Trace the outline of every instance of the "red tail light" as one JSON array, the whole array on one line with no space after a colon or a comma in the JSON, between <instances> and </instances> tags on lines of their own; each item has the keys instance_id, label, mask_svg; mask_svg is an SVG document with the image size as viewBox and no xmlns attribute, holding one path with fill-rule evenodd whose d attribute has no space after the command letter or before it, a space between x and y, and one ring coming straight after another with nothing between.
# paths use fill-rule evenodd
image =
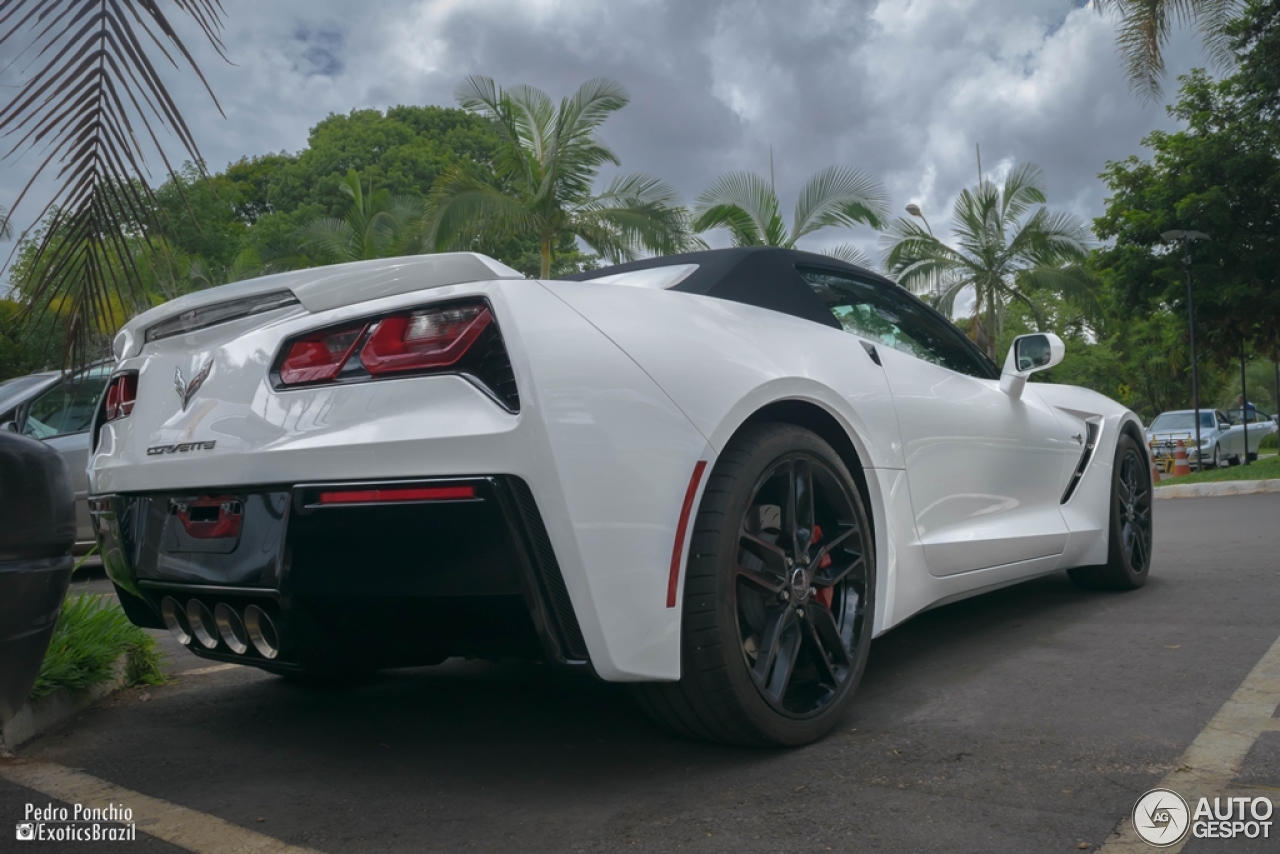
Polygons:
<instances>
[{"instance_id":1,"label":"red tail light","mask_svg":"<svg viewBox=\"0 0 1280 854\"><path fill-rule=\"evenodd\" d=\"M466 304L426 310L385 318L378 325L361 352L360 359L365 369L375 376L391 372L445 368L456 364L494 319L485 304Z\"/></svg>"},{"instance_id":2,"label":"red tail light","mask_svg":"<svg viewBox=\"0 0 1280 854\"><path fill-rule=\"evenodd\" d=\"M444 486L438 487L378 488L320 492L319 503L323 505L335 504L379 503L395 502L471 500L476 497L475 487L471 486Z\"/></svg>"},{"instance_id":3,"label":"red tail light","mask_svg":"<svg viewBox=\"0 0 1280 854\"><path fill-rule=\"evenodd\" d=\"M362 323L336 330L329 330L304 336L293 341L280 368L280 380L287 385L333 379L351 356L367 328L367 323Z\"/></svg>"},{"instance_id":4,"label":"red tail light","mask_svg":"<svg viewBox=\"0 0 1280 854\"><path fill-rule=\"evenodd\" d=\"M112 378L108 387L105 404L105 422L110 422L130 415L135 404L137 395L137 372L132 372L119 375Z\"/></svg>"}]
</instances>

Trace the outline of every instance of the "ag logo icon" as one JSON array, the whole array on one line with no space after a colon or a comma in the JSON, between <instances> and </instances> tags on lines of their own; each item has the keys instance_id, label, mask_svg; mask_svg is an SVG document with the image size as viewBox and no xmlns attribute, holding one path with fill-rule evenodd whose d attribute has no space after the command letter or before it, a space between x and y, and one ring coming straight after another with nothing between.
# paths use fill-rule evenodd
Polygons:
<instances>
[{"instance_id":1,"label":"ag logo icon","mask_svg":"<svg viewBox=\"0 0 1280 854\"><path fill-rule=\"evenodd\" d=\"M1190 826L1190 813L1186 801L1177 793L1169 789L1157 788L1146 793L1137 802L1132 813L1132 824L1139 837L1155 847L1171 846L1181 841L1186 835Z\"/></svg>"}]
</instances>

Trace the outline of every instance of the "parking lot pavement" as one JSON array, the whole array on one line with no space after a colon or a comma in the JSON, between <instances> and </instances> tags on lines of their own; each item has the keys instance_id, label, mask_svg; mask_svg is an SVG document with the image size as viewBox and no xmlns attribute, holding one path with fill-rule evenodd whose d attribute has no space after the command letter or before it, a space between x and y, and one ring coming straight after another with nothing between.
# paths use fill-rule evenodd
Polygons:
<instances>
[{"instance_id":1,"label":"parking lot pavement","mask_svg":"<svg viewBox=\"0 0 1280 854\"><path fill-rule=\"evenodd\" d=\"M1068 852L1101 847L1145 791L1178 774L1177 764L1280 636L1280 494L1157 503L1155 570L1145 589L1123 594L1081 593L1059 574L920 615L876 641L854 710L840 728L819 743L789 751L746 750L679 740L656 731L630 702L626 690L530 665L451 661L437 668L397 672L343 691L304 688L240 667L180 677L165 688L129 691L19 751L21 763L79 769L126 792L160 799L273 840L325 852L475 851L682 851ZM1247 751L1232 788L1269 795L1280 789L1280 732L1265 732ZM49 798L6 780L0 764L0 818L17 820L27 802ZM1275 832L1269 840L1190 840L1185 851L1280 851ZM181 821L172 840L198 851L212 850L194 828L186 839ZM141 850L171 850L139 836ZM208 666L188 656L184 668Z\"/></svg>"}]
</instances>

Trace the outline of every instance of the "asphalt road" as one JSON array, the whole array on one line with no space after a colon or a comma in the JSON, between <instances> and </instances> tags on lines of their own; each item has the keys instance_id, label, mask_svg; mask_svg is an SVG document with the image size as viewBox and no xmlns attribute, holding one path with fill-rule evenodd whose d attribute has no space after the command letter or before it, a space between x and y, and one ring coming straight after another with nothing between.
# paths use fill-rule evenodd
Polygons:
<instances>
[{"instance_id":1,"label":"asphalt road","mask_svg":"<svg viewBox=\"0 0 1280 854\"><path fill-rule=\"evenodd\" d=\"M625 690L527 665L462 662L392 674L346 690L305 689L245 668L181 677L162 689L131 690L19 751L20 758L77 768L134 792L161 798L292 844L329 852L470 851L913 852L1069 852L1100 847L1141 795L1161 780L1280 634L1280 494L1156 502L1156 560L1146 588L1125 594L1081 593L1061 574L925 613L875 641L857 702L844 724L820 743L789 752L737 749L685 741L662 734L632 705ZM1265 732L1253 746L1236 783L1280 797L1280 732ZM26 803L50 799L0 778L0 827L20 818ZM1280 852L1280 840L1191 840L1185 851ZM14 850L179 850L141 835L135 844L44 843ZM177 650L173 670L208 664Z\"/></svg>"}]
</instances>

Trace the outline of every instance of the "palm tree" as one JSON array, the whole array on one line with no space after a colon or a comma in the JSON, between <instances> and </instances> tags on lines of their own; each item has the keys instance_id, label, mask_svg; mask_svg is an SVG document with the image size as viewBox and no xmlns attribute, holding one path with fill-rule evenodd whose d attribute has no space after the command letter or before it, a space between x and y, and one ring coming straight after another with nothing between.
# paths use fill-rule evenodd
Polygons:
<instances>
[{"instance_id":1,"label":"palm tree","mask_svg":"<svg viewBox=\"0 0 1280 854\"><path fill-rule=\"evenodd\" d=\"M350 198L351 203L347 212L341 219L334 217L318 217L305 224L299 234L303 246L317 250L330 264L387 257L405 253L414 235L419 234L426 215L425 203L419 198L401 195L393 196L385 189L364 189L355 170L351 169L339 185L340 190Z\"/></svg>"},{"instance_id":2,"label":"palm tree","mask_svg":"<svg viewBox=\"0 0 1280 854\"><path fill-rule=\"evenodd\" d=\"M723 174L695 200L693 230L700 232L721 227L729 229L735 246L777 246L793 248L799 239L821 229L834 226L851 227L860 223L879 229L887 218L886 193L878 180L856 169L832 165L816 174L801 189L789 230L782 219L779 200L772 183L759 176L745 171ZM862 252L850 244L842 244L827 252L834 257L865 266L870 262Z\"/></svg>"},{"instance_id":3,"label":"palm tree","mask_svg":"<svg viewBox=\"0 0 1280 854\"><path fill-rule=\"evenodd\" d=\"M1119 18L1118 47L1125 63L1132 87L1147 101L1155 100L1161 95L1161 82L1165 74L1163 55L1174 25L1193 25L1197 28L1211 60L1220 67L1229 66L1233 59L1225 27L1243 10L1244 0L1094 0L1094 7L1101 13L1116 12Z\"/></svg>"},{"instance_id":4,"label":"palm tree","mask_svg":"<svg viewBox=\"0 0 1280 854\"><path fill-rule=\"evenodd\" d=\"M613 262L634 259L642 251L671 252L687 245L687 216L669 185L641 173L615 177L601 193L594 192L598 173L605 164L621 165L617 156L596 134L600 124L630 101L626 90L617 82L602 78L588 81L556 107L546 93L529 85L502 89L486 76L471 76L459 83L454 95L463 108L491 119L500 139L490 170L473 163L461 165L438 182L429 201L432 214L424 246L431 250L469 248L510 237L533 237L539 244L542 278L550 278L556 242L566 234L578 237L600 255Z\"/></svg>"},{"instance_id":5,"label":"palm tree","mask_svg":"<svg viewBox=\"0 0 1280 854\"><path fill-rule=\"evenodd\" d=\"M0 205L0 240L9 240L12 236L12 230L9 218L6 210L3 205Z\"/></svg>"},{"instance_id":6,"label":"palm tree","mask_svg":"<svg viewBox=\"0 0 1280 854\"><path fill-rule=\"evenodd\" d=\"M132 303L145 286L144 274L134 260L130 241L146 234L153 221L154 200L146 167L147 153L158 154L170 176L175 174L161 138L174 136L179 150L196 163L203 163L196 142L158 69L185 62L214 96L188 49L162 7L173 7L187 15L220 56L225 57L220 39L223 12L220 0L178 0L168 5L149 0L9 0L0 4L0 55L31 57L27 76L17 93L0 108L0 125L16 140L5 156L37 151L34 171L12 206L13 214L44 172L55 172L58 187L32 221L46 220L29 269L35 277L14 283L29 310L57 304L66 308L66 361L72 365L85 362L90 341L118 312L115 307Z\"/></svg>"},{"instance_id":7,"label":"palm tree","mask_svg":"<svg viewBox=\"0 0 1280 854\"><path fill-rule=\"evenodd\" d=\"M931 294L938 309L951 315L957 297L967 289L973 289L975 300L971 337L983 344L989 356L996 359L995 344L1002 307L1010 301L1023 302L1042 323L1043 316L1033 297L1038 290L1088 297L1088 281L1079 265L1085 258L1092 238L1084 222L1071 214L1048 212L1043 187L1044 176L1039 167L1029 163L1013 168L1001 186L983 179L976 189L964 189L955 203L951 222L957 245L950 246L910 219L895 219L885 238L885 267L900 284L914 292Z\"/></svg>"}]
</instances>

